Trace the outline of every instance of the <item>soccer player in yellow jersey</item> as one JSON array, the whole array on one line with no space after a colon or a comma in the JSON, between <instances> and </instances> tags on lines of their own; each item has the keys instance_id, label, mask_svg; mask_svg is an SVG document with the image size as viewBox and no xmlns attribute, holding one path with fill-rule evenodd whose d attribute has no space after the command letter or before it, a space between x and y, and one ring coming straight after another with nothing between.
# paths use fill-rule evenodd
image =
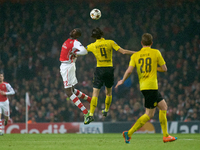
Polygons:
<instances>
[{"instance_id":1,"label":"soccer player in yellow jersey","mask_svg":"<svg viewBox=\"0 0 200 150\"><path fill-rule=\"evenodd\" d=\"M151 34L147 33L146 33L142 35L141 45L143 46L141 50L131 56L131 60L129 64L129 66L124 75L122 80L118 81L118 82L115 88L119 87L118 86L123 84L125 80L129 77L135 66L137 69L137 71L140 85L140 89L145 99L145 107L146 109L145 114L140 117L132 127L129 131L124 131L123 134L126 143L130 143L130 141L132 134L140 128L148 121L154 116L156 107L160 108L159 109L159 118L161 126L163 133L163 142L169 142L174 141L178 138L177 137L173 137L168 134L167 129L167 119L166 117L167 105L165 101L162 97L158 90L157 71L162 72L166 72L167 70L166 64L159 50L155 49L152 49L151 46L153 43L153 38Z\"/></svg>"},{"instance_id":2,"label":"soccer player in yellow jersey","mask_svg":"<svg viewBox=\"0 0 200 150\"><path fill-rule=\"evenodd\" d=\"M83 124L88 124L93 121L94 121L93 114L97 105L98 98L100 90L103 85L105 85L106 89L104 90L106 91L105 108L102 112L103 116L106 116L112 101L112 87L114 83L114 71L112 57L113 49L123 54L129 54L131 55L135 52L133 51L126 50L117 45L113 40L105 40L103 37L103 33L100 28L96 27L98 28L93 29L92 32L92 38L96 38L96 42L89 44L86 48L88 52L92 52L96 58L97 62L97 66L94 73L93 84L93 92L92 99L90 105L90 113L86 120Z\"/></svg>"}]
</instances>

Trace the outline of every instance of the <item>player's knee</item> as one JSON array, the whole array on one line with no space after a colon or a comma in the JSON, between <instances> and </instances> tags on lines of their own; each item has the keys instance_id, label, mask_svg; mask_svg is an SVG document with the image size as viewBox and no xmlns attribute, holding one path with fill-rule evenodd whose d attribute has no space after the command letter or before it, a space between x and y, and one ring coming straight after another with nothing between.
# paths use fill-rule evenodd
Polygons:
<instances>
[{"instance_id":1,"label":"player's knee","mask_svg":"<svg viewBox=\"0 0 200 150\"><path fill-rule=\"evenodd\" d=\"M166 110L167 112L168 107L169 106L165 105L161 107L160 110Z\"/></svg>"},{"instance_id":2,"label":"player's knee","mask_svg":"<svg viewBox=\"0 0 200 150\"><path fill-rule=\"evenodd\" d=\"M154 114L150 113L146 113L149 117L151 120L154 116Z\"/></svg>"},{"instance_id":3,"label":"player's knee","mask_svg":"<svg viewBox=\"0 0 200 150\"><path fill-rule=\"evenodd\" d=\"M68 97L70 97L73 93L72 94L72 89L70 88L68 88L65 90Z\"/></svg>"},{"instance_id":4,"label":"player's knee","mask_svg":"<svg viewBox=\"0 0 200 150\"><path fill-rule=\"evenodd\" d=\"M106 88L106 96L112 96L112 89L110 88Z\"/></svg>"}]
</instances>

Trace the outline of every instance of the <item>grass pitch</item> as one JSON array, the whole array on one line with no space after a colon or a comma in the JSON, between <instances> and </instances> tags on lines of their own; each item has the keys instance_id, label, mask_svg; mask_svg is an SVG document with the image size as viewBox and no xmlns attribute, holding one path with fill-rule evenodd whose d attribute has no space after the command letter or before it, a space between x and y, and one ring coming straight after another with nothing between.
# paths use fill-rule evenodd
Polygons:
<instances>
[{"instance_id":1,"label":"grass pitch","mask_svg":"<svg viewBox=\"0 0 200 150\"><path fill-rule=\"evenodd\" d=\"M200 134L170 134L173 136L177 136L178 140L174 142L163 143L162 138L162 134L133 134L130 144L125 144L122 134L5 134L2 136L0 136L0 149L3 150L61 150L132 150L130 149L137 150L200 150Z\"/></svg>"}]
</instances>

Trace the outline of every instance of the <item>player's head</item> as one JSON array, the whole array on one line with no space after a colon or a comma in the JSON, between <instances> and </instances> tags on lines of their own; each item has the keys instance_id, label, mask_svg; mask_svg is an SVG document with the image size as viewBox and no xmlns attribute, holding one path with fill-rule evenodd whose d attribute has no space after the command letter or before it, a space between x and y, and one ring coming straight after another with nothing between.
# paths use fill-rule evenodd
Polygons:
<instances>
[{"instance_id":1,"label":"player's head","mask_svg":"<svg viewBox=\"0 0 200 150\"><path fill-rule=\"evenodd\" d=\"M97 27L93 29L92 32L92 33L91 37L97 39L101 39L104 33L103 32L100 28Z\"/></svg>"},{"instance_id":2,"label":"player's head","mask_svg":"<svg viewBox=\"0 0 200 150\"><path fill-rule=\"evenodd\" d=\"M0 71L0 83L3 82L4 78L4 74L3 71Z\"/></svg>"},{"instance_id":3,"label":"player's head","mask_svg":"<svg viewBox=\"0 0 200 150\"><path fill-rule=\"evenodd\" d=\"M152 35L148 33L144 33L142 36L141 44L144 46L151 46L153 43L153 36Z\"/></svg>"},{"instance_id":4,"label":"player's head","mask_svg":"<svg viewBox=\"0 0 200 150\"><path fill-rule=\"evenodd\" d=\"M73 29L70 33L70 37L74 39L75 39L81 36L82 32L80 28L77 28Z\"/></svg>"}]
</instances>

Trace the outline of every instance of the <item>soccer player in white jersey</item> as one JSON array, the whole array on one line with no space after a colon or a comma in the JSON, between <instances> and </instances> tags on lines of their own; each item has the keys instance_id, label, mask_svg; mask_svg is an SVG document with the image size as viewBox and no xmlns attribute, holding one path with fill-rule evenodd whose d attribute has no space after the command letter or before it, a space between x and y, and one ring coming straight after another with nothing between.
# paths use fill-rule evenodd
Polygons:
<instances>
[{"instance_id":1,"label":"soccer player in white jersey","mask_svg":"<svg viewBox=\"0 0 200 150\"><path fill-rule=\"evenodd\" d=\"M85 55L88 53L84 46L76 39L81 36L81 29L77 28L74 28L70 33L70 38L69 38L63 43L60 55L60 59L61 63L60 67L60 71L63 81L65 90L67 95L72 101L84 114L84 118L85 120L88 115L89 117L89 112L81 102L79 99L80 98L81 98L88 101L90 104L91 100L91 97L88 96L80 91L76 89L74 89L74 86L78 83L77 80L75 72L76 70L75 62L77 58L75 57L78 55Z\"/></svg>"},{"instance_id":2,"label":"soccer player in white jersey","mask_svg":"<svg viewBox=\"0 0 200 150\"><path fill-rule=\"evenodd\" d=\"M0 135L3 135L2 130L2 125L1 114L4 113L4 125L6 126L10 115L9 106L9 101L7 97L7 95L11 95L15 94L15 92L9 83L5 82L4 81L4 76L3 72L0 72Z\"/></svg>"}]
</instances>

